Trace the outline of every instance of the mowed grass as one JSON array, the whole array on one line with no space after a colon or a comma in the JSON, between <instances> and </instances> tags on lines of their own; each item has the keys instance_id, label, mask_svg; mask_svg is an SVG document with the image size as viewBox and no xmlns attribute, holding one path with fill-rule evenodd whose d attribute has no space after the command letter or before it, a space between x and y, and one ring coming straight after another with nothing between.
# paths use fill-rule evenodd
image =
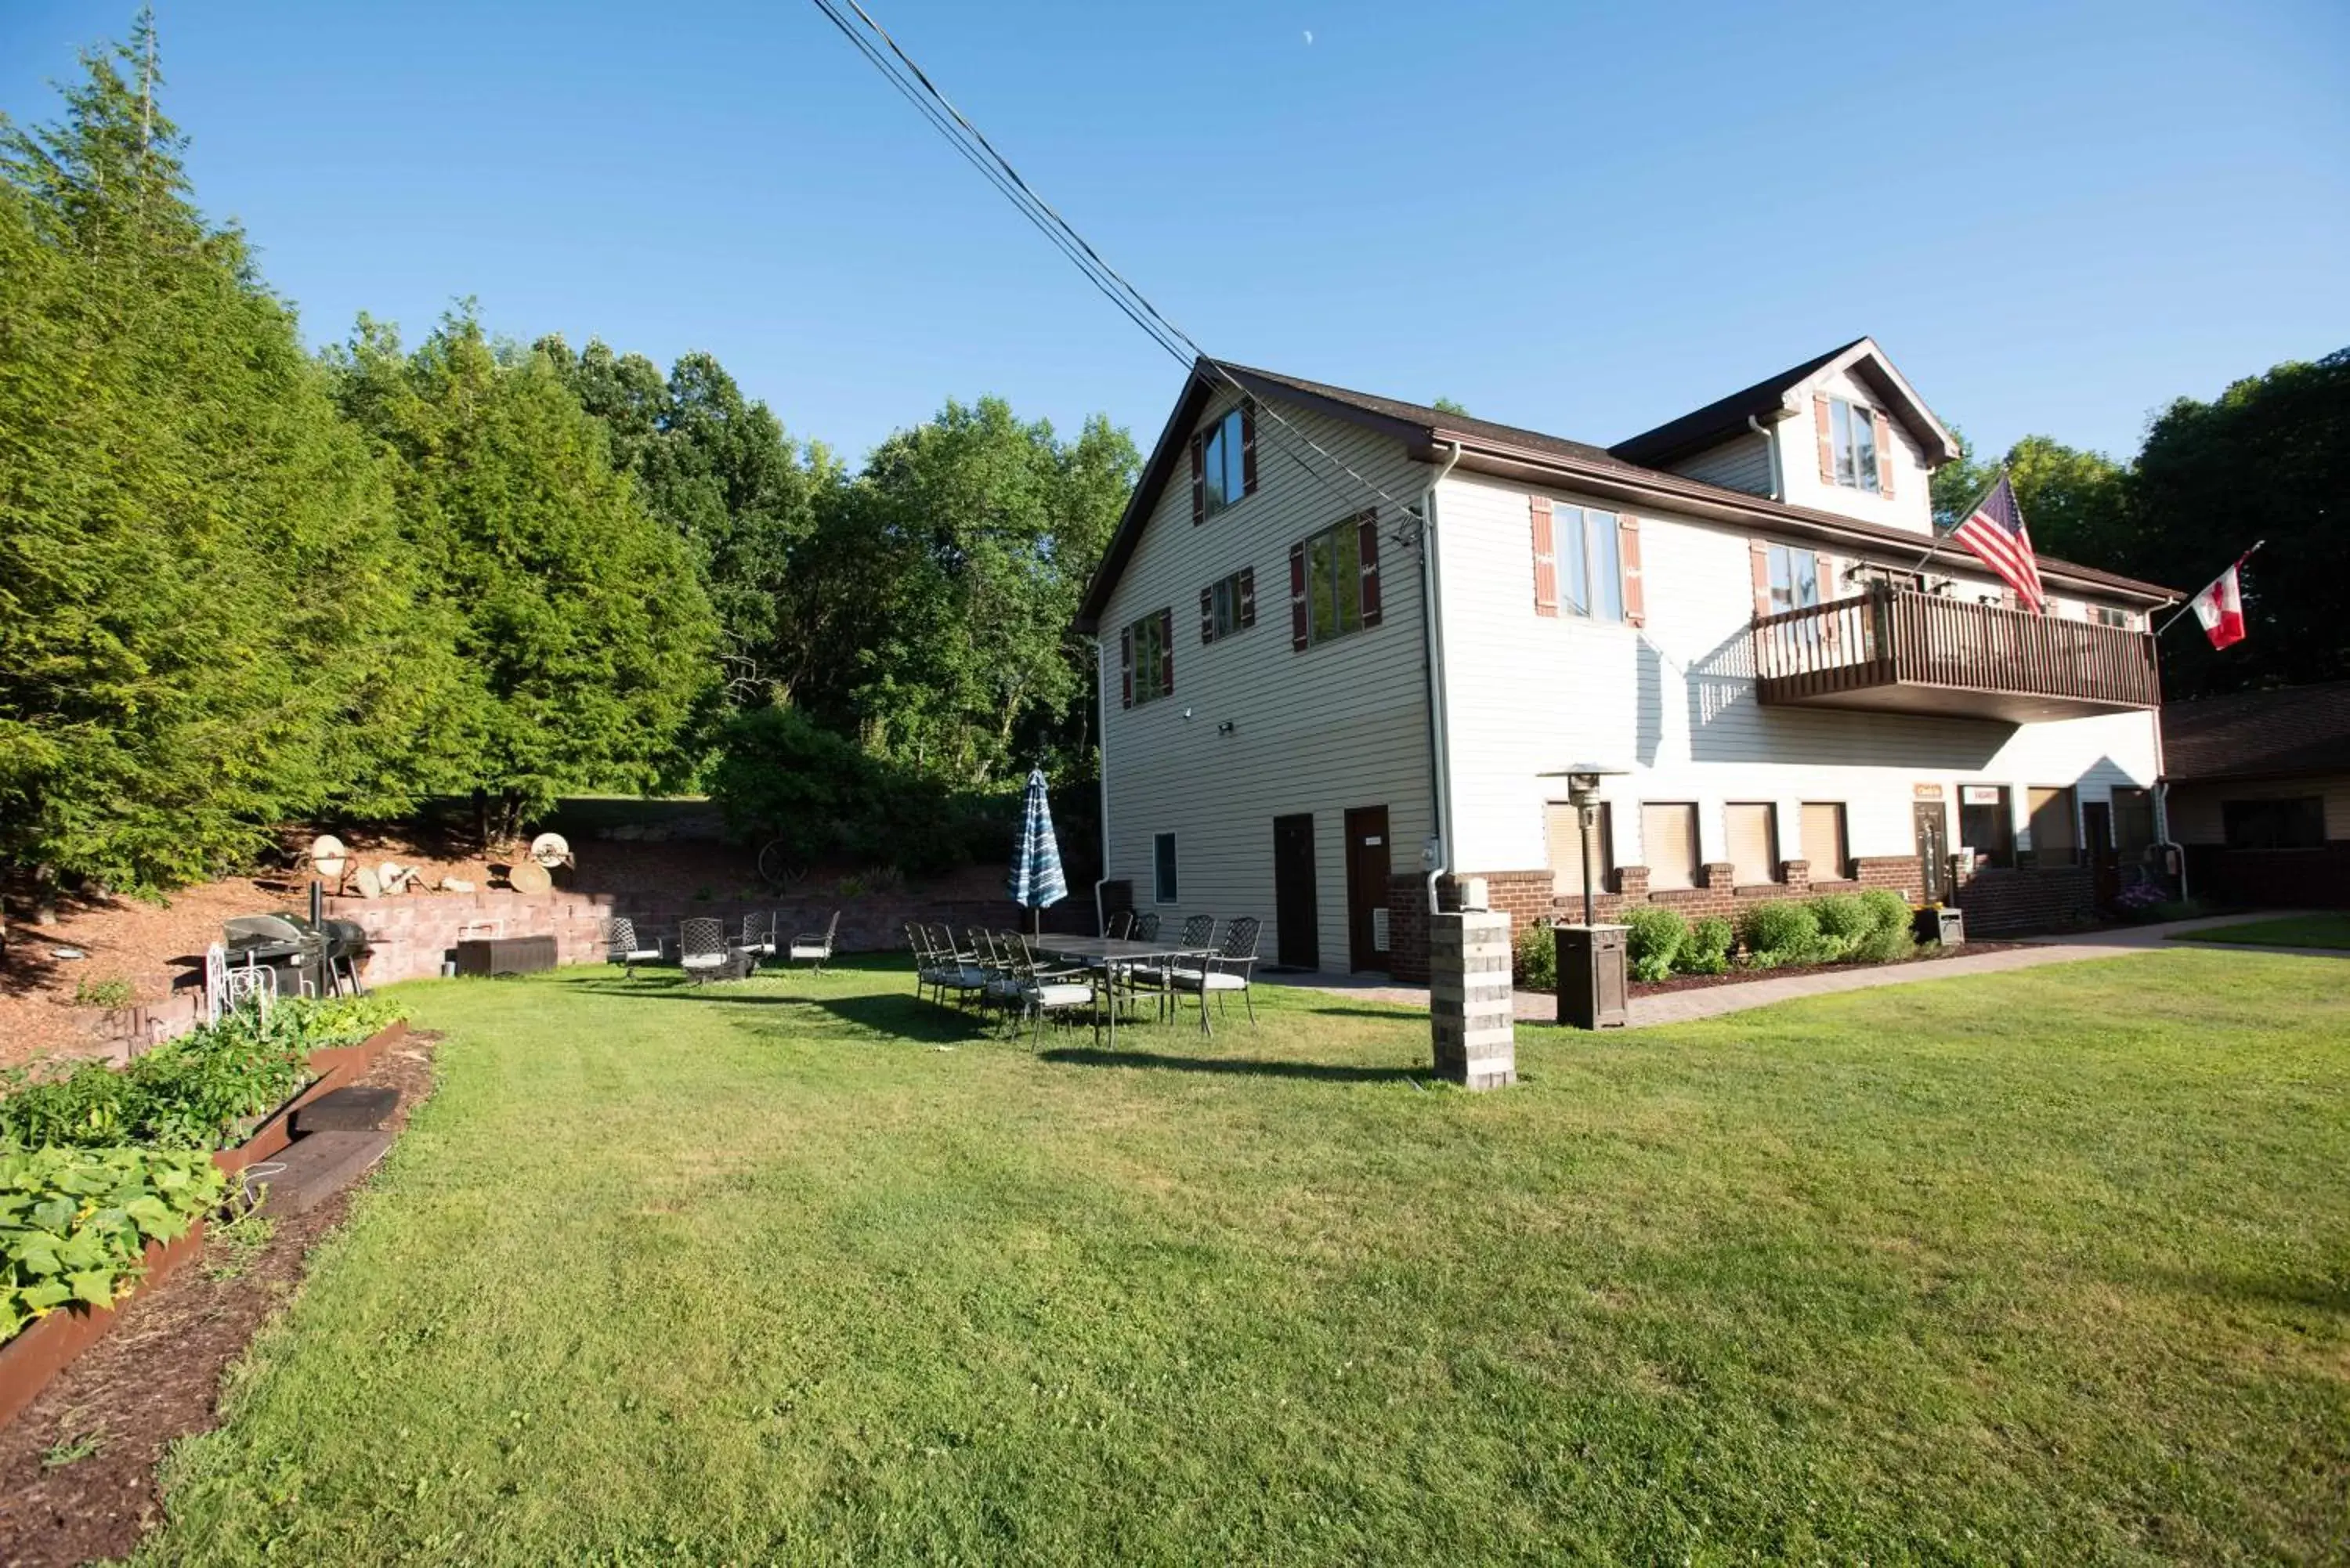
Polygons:
<instances>
[{"instance_id":1,"label":"mowed grass","mask_svg":"<svg viewBox=\"0 0 2350 1568\"><path fill-rule=\"evenodd\" d=\"M411 988L418 1022L442 1031L439 1089L228 1392L224 1427L174 1451L149 1562L1548 1563L1586 1561L2340 1561L2350 1522L2350 989L2334 961L2187 950L1828 997L1686 1027L1599 1037L1523 1029L1520 1088L1479 1096L1426 1083L1426 1019L1311 992L1273 992L1259 1029L1139 1031L1114 1058L1076 1033L1032 1054L916 1003L902 972L877 968L703 990L598 971Z\"/></svg>"},{"instance_id":2,"label":"mowed grass","mask_svg":"<svg viewBox=\"0 0 2350 1568\"><path fill-rule=\"evenodd\" d=\"M2315 913L2256 920L2173 935L2174 940L2350 950L2350 915L2336 913Z\"/></svg>"}]
</instances>

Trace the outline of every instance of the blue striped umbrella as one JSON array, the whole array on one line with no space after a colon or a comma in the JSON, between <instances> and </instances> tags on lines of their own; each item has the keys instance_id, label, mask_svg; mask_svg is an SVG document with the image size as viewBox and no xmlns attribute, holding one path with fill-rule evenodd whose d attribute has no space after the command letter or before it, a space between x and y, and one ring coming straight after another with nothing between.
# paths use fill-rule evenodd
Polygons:
<instances>
[{"instance_id":1,"label":"blue striped umbrella","mask_svg":"<svg viewBox=\"0 0 2350 1568\"><path fill-rule=\"evenodd\" d=\"M1047 781L1041 769L1033 769L1026 783L1023 830L1016 846L1006 890L1014 904L1036 910L1066 898L1067 889L1050 815Z\"/></svg>"}]
</instances>

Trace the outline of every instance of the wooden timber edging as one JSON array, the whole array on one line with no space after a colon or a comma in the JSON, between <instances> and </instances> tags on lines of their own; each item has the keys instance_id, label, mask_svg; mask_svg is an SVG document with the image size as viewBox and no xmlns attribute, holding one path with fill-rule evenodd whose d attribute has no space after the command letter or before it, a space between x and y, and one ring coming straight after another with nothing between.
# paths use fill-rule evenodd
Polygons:
<instances>
[{"instance_id":1,"label":"wooden timber edging","mask_svg":"<svg viewBox=\"0 0 2350 1568\"><path fill-rule=\"evenodd\" d=\"M49 1313L0 1346L0 1427L4 1427L35 1400L59 1373L116 1327L123 1310L138 1293L158 1284L202 1251L204 1224L200 1216L180 1238L166 1244L151 1241L144 1249L137 1291L109 1309L69 1307ZM224 1174L234 1177L251 1165L282 1152L291 1141L290 1122L295 1110L328 1091L364 1075L386 1050L406 1037L409 1026L404 1020L395 1021L357 1045L320 1049L310 1055L313 1083L279 1107L250 1137L234 1148L215 1151L212 1158Z\"/></svg>"}]
</instances>

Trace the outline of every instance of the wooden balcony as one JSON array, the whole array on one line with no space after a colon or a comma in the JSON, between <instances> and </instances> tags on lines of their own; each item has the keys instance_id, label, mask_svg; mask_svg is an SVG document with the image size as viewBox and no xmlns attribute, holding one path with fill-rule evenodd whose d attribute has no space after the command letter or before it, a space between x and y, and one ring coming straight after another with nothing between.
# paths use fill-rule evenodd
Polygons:
<instances>
[{"instance_id":1,"label":"wooden balcony","mask_svg":"<svg viewBox=\"0 0 2350 1568\"><path fill-rule=\"evenodd\" d=\"M2156 708L2160 697L2150 634L1909 591L1877 588L1859 596L1757 619L1752 631L1759 697L1766 704L1984 718L2021 723Z\"/></svg>"}]
</instances>

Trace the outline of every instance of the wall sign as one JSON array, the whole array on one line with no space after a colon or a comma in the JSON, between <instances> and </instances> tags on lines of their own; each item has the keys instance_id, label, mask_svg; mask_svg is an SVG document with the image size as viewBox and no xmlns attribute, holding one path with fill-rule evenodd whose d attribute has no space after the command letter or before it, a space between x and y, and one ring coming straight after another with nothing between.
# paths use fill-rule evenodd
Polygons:
<instances>
[{"instance_id":1,"label":"wall sign","mask_svg":"<svg viewBox=\"0 0 2350 1568\"><path fill-rule=\"evenodd\" d=\"M1965 805L1995 805L2000 803L2000 791L1998 786L1983 785L1963 785L1961 789L1961 803Z\"/></svg>"},{"instance_id":2,"label":"wall sign","mask_svg":"<svg viewBox=\"0 0 2350 1568\"><path fill-rule=\"evenodd\" d=\"M1913 794L1915 799L1921 801L1939 801L1944 798L1943 785L1937 784L1913 784Z\"/></svg>"}]
</instances>

